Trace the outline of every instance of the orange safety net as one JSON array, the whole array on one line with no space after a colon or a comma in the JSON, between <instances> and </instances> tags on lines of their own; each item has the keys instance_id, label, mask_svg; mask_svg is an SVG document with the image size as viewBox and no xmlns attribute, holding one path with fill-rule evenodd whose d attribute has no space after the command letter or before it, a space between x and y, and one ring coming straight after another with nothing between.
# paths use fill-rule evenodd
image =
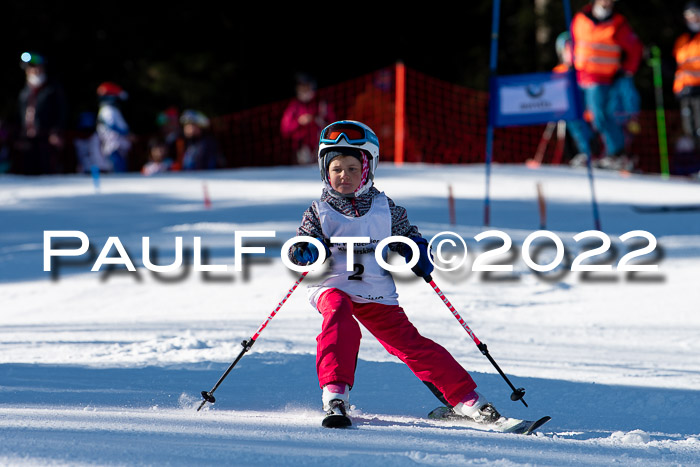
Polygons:
<instances>
[{"instance_id":1,"label":"orange safety net","mask_svg":"<svg viewBox=\"0 0 700 467\"><path fill-rule=\"evenodd\" d=\"M396 67L388 67L363 76L317 90L317 97L329 117L362 121L372 127L379 137L381 161L396 161L450 164L483 163L485 159L489 96L487 92L470 89L443 81L406 67L403 83L405 87L403 125L403 156L397 158L395 151L396 109ZM297 154L299 144L282 134L281 123L285 110L294 100L290 99L219 117L212 118L212 128L225 155L228 167L286 165L315 162L315 156L301 162ZM540 125L498 128L494 132L492 159L494 163L523 163L534 157L545 133L546 124ZM637 134L628 133L628 153L636 157L638 169L644 172L660 173L660 155L655 111L645 111L639 115L640 130ZM557 149L555 131L541 156L542 164L565 163L577 152L569 140L564 155ZM666 111L667 132L671 143L680 132L678 112ZM696 155L685 158L670 156L672 173L683 170L684 165L697 164ZM309 126L306 138L316 144L319 130L331 121L320 118L316 124Z\"/></svg>"}]
</instances>

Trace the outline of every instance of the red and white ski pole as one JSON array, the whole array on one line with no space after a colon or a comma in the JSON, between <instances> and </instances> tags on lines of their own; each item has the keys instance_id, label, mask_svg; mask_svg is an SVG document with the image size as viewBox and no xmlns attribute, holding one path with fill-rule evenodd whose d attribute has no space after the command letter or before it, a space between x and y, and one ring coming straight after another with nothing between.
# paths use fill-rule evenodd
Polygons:
<instances>
[{"instance_id":1,"label":"red and white ski pole","mask_svg":"<svg viewBox=\"0 0 700 467\"><path fill-rule=\"evenodd\" d=\"M249 340L244 340L241 344L243 348L237 357L220 378L210 391L202 391L201 394L204 399L199 406L197 411L200 411L206 403L206 402L215 403L214 392L233 369L245 353L249 351L268 324L272 319L276 315L283 305L296 289L309 271L304 271L302 274L294 284L288 291L286 295Z\"/></svg>"},{"instance_id":2,"label":"red and white ski pole","mask_svg":"<svg viewBox=\"0 0 700 467\"><path fill-rule=\"evenodd\" d=\"M460 324L473 340L477 347L481 352L492 364L513 391L510 397L512 401L520 400L526 407L528 406L524 399L525 389L523 388L515 388L503 371L491 356L485 343L481 342L467 324L437 285L436 284L430 275L429 275L423 279L430 285Z\"/></svg>"}]
</instances>

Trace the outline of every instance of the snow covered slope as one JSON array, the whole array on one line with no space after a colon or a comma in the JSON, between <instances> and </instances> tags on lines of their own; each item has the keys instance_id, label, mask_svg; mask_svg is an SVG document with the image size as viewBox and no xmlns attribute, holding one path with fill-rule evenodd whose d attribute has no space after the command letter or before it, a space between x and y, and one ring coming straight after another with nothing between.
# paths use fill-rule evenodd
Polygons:
<instances>
[{"instance_id":1,"label":"snow covered slope","mask_svg":"<svg viewBox=\"0 0 700 467\"><path fill-rule=\"evenodd\" d=\"M596 172L595 192L603 232L611 239L611 249L602 257L613 271L588 273L571 272L570 261L594 247L572 237L595 227L586 170L494 165L491 182L491 226L483 226L484 166L379 165L376 184L404 208L426 238L450 230L468 244L468 260L458 270L433 274L438 285L516 385L525 387L529 408L509 400L510 390L429 286L408 274L396 274L401 304L421 332L445 346L471 372L480 388L501 412L518 418L553 416L537 436L525 437L476 431L457 424L432 422L424 416L439 403L407 369L389 354L365 331L351 403L356 427L346 431L322 430L314 353L321 318L307 303L304 287L319 276L310 273L265 330L256 344L216 392L217 403L198 413L199 391L210 389L240 350L240 342L254 333L299 276L280 262L280 244L292 237L304 211L321 190L315 167L248 169L143 177L137 174L103 176L98 192L88 176L0 177L0 465L329 465L454 465L488 463L499 465L690 465L700 463L700 311L700 210L700 184L687 180ZM553 272L538 273L523 261L524 239L544 227L563 241L567 255ZM89 238L91 251L78 258L60 258L51 272L44 272L44 230L82 231ZM474 239L487 230L498 230L513 240L512 249L495 260L513 266L513 271L486 274L472 270L475 258L498 245ZM659 244L641 259L659 265L658 272L618 272L620 257L647 244L619 240L622 234L639 230L650 232ZM103 265L99 273L90 271L108 238L118 236L138 272ZM275 237L251 239L251 246L266 246L266 254L245 256L243 271L235 271L234 236L241 231L275 231ZM183 238L183 265L170 273L155 273L143 267L142 238L149 237L155 265L174 261L177 237ZM192 267L195 237L201 238L202 264L225 266L227 271L204 273ZM546 224L542 226L537 201L538 182L546 199ZM451 224L447 197L449 185L455 197L456 224ZM534 254L539 265L554 260L553 248ZM205 187L212 201L209 209L203 202Z\"/></svg>"}]
</instances>

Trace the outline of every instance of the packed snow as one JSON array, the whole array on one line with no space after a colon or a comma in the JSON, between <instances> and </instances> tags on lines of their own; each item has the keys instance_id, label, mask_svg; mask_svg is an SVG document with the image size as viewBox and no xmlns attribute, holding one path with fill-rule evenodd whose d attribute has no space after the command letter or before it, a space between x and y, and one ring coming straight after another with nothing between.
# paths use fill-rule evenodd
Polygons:
<instances>
[{"instance_id":1,"label":"packed snow","mask_svg":"<svg viewBox=\"0 0 700 467\"><path fill-rule=\"evenodd\" d=\"M480 431L458 423L431 421L425 415L440 403L406 367L391 356L365 331L351 398L353 429L324 430L315 367L315 340L322 320L308 303L305 287L320 278L322 271L310 272L266 327L255 344L215 392L216 402L197 412L201 391L210 389L300 276L280 261L281 244L294 236L303 212L322 188L316 167L251 168L192 173L103 175L96 186L90 176L0 177L0 465L495 465L700 465L700 291L700 183L694 179L596 171L592 192L586 169L493 165L490 178L490 223L484 226L485 166L379 165L375 185L408 210L409 218L428 240L445 231L467 243L467 261L454 271L435 271L434 280L517 388L525 387L528 406L510 400L511 390L427 283L404 271L395 274L402 307L421 332L442 344L471 372L481 391L505 415L530 419L550 415L553 419L531 437ZM576 235L596 229L595 204L601 230L611 243L607 250L581 263L610 265L609 271L572 272L572 259L603 244L596 236L575 240ZM86 254L53 258L50 271L43 270L47 247L77 250L79 237L56 238L46 246L46 231L80 231L90 240ZM629 252L640 253L629 265L658 265L657 271L620 271L620 259ZM553 241L541 236L526 248L526 239L542 229L563 242L565 255L559 261ZM144 266L143 239L148 238L147 259L156 265L176 264L170 272L154 272ZM473 272L477 257L483 263L513 266L512 271ZM242 245L266 250L236 257L235 238L253 233ZM502 237L512 240L511 248L492 257L481 257L503 244ZM553 270L541 273L525 262L526 255L539 265L553 264ZM117 242L137 270L129 273ZM455 258L461 250L445 248L443 259ZM546 218L539 213L538 185L543 196ZM178 265L177 239L182 238L182 264ZM627 232L649 233L622 241ZM454 217L450 213L449 192L453 194Z\"/></svg>"}]
</instances>

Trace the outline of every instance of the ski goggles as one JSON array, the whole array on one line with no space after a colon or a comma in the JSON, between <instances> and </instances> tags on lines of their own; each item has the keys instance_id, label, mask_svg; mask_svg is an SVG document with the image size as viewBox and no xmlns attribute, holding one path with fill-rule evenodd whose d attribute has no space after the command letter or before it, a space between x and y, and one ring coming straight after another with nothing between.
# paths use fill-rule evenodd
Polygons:
<instances>
[{"instance_id":1,"label":"ski goggles","mask_svg":"<svg viewBox=\"0 0 700 467\"><path fill-rule=\"evenodd\" d=\"M20 58L22 63L20 65L24 68L31 66L40 66L45 64L45 60L44 57L35 53L25 52L22 53Z\"/></svg>"},{"instance_id":2,"label":"ski goggles","mask_svg":"<svg viewBox=\"0 0 700 467\"><path fill-rule=\"evenodd\" d=\"M335 123L328 126L321 132L320 143L327 144L333 144L338 143L343 136L348 143L354 145L361 145L368 142L379 145L376 135L372 132L361 126L350 122L342 122L340 123Z\"/></svg>"}]
</instances>

